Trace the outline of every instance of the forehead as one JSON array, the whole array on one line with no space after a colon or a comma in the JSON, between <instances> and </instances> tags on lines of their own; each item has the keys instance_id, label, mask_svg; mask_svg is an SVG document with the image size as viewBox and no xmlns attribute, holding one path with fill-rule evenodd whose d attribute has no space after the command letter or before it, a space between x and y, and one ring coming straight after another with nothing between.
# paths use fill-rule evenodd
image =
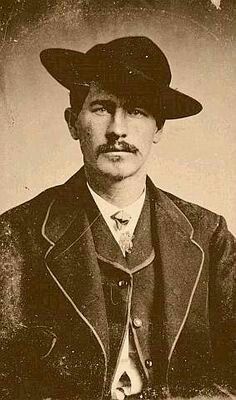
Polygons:
<instances>
[{"instance_id":1,"label":"forehead","mask_svg":"<svg viewBox=\"0 0 236 400\"><path fill-rule=\"evenodd\" d=\"M141 89L135 92L128 89L122 88L122 90L115 88L107 88L98 83L91 83L88 94L85 101L85 106L89 105L92 102L96 101L107 100L113 102L117 105L122 107L123 106L128 106L126 105L143 107L144 108L151 113L153 113L153 105L154 107L153 95L145 93L142 93Z\"/></svg>"},{"instance_id":2,"label":"forehead","mask_svg":"<svg viewBox=\"0 0 236 400\"><path fill-rule=\"evenodd\" d=\"M120 101L123 100L119 98L116 94L111 91L107 89L106 89L97 83L91 83L90 86L87 98L86 99L88 102L95 99L106 99L116 101Z\"/></svg>"}]
</instances>

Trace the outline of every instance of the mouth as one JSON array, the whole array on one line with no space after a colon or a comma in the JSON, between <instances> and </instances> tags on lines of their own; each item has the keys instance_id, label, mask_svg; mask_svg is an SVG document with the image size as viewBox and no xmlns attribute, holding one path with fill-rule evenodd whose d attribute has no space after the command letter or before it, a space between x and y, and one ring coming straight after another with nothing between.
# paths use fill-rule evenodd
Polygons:
<instances>
[{"instance_id":1,"label":"mouth","mask_svg":"<svg viewBox=\"0 0 236 400\"><path fill-rule=\"evenodd\" d=\"M117 154L118 155L120 153L127 153L136 154L138 151L136 147L134 145L128 144L125 142L124 142L119 145L121 146L107 144L101 145L98 150L98 154L107 153Z\"/></svg>"}]
</instances>

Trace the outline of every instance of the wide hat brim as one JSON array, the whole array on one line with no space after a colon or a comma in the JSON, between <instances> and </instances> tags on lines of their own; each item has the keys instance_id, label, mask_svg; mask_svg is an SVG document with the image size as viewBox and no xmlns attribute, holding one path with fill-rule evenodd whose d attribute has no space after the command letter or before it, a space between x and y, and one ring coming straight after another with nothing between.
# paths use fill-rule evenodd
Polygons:
<instances>
[{"instance_id":1,"label":"wide hat brim","mask_svg":"<svg viewBox=\"0 0 236 400\"><path fill-rule=\"evenodd\" d=\"M167 85L162 85L156 80L152 78L139 69L128 63L121 62L117 60L107 59L103 59L91 57L86 53L66 49L54 48L43 50L40 54L41 62L53 78L70 91L74 90L78 90L81 85L90 84L92 81L106 83L108 87L117 87L125 93L130 93L134 92L141 95L151 95L153 99L158 98L158 108L161 114L164 119L177 119L191 116L199 113L202 109L202 105L195 99L177 90L173 89Z\"/></svg>"}]
</instances>

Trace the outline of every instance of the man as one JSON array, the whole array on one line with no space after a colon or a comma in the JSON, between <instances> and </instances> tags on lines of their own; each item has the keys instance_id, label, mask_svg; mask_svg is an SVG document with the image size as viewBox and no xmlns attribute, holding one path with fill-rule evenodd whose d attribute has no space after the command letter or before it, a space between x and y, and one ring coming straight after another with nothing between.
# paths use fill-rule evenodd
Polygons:
<instances>
[{"instance_id":1,"label":"man","mask_svg":"<svg viewBox=\"0 0 236 400\"><path fill-rule=\"evenodd\" d=\"M201 111L201 104L190 97L170 88L171 72L166 57L156 44L146 37L126 37L97 45L85 53L61 49L46 49L41 54L41 61L50 74L70 91L71 107L64 112L72 138L79 140L84 160L84 167L64 185L49 189L32 200L5 213L1 219L1 330L0 391L2 399L62 400L149 399L178 396L188 398L200 395L232 397L235 390L235 268L236 256L234 239L227 229L224 219L216 214L157 189L147 176L147 163L152 145L159 141L165 120L191 116Z\"/></svg>"}]
</instances>

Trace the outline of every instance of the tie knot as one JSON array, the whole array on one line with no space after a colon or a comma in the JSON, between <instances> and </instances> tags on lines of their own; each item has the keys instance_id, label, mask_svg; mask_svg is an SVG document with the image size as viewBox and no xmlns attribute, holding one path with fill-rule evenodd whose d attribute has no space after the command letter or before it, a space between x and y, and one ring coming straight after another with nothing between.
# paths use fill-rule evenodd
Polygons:
<instances>
[{"instance_id":1,"label":"tie knot","mask_svg":"<svg viewBox=\"0 0 236 400\"><path fill-rule=\"evenodd\" d=\"M128 224L131 218L131 216L127 214L127 213L122 210L121 210L112 215L111 218L115 221L117 229L120 230Z\"/></svg>"}]
</instances>

